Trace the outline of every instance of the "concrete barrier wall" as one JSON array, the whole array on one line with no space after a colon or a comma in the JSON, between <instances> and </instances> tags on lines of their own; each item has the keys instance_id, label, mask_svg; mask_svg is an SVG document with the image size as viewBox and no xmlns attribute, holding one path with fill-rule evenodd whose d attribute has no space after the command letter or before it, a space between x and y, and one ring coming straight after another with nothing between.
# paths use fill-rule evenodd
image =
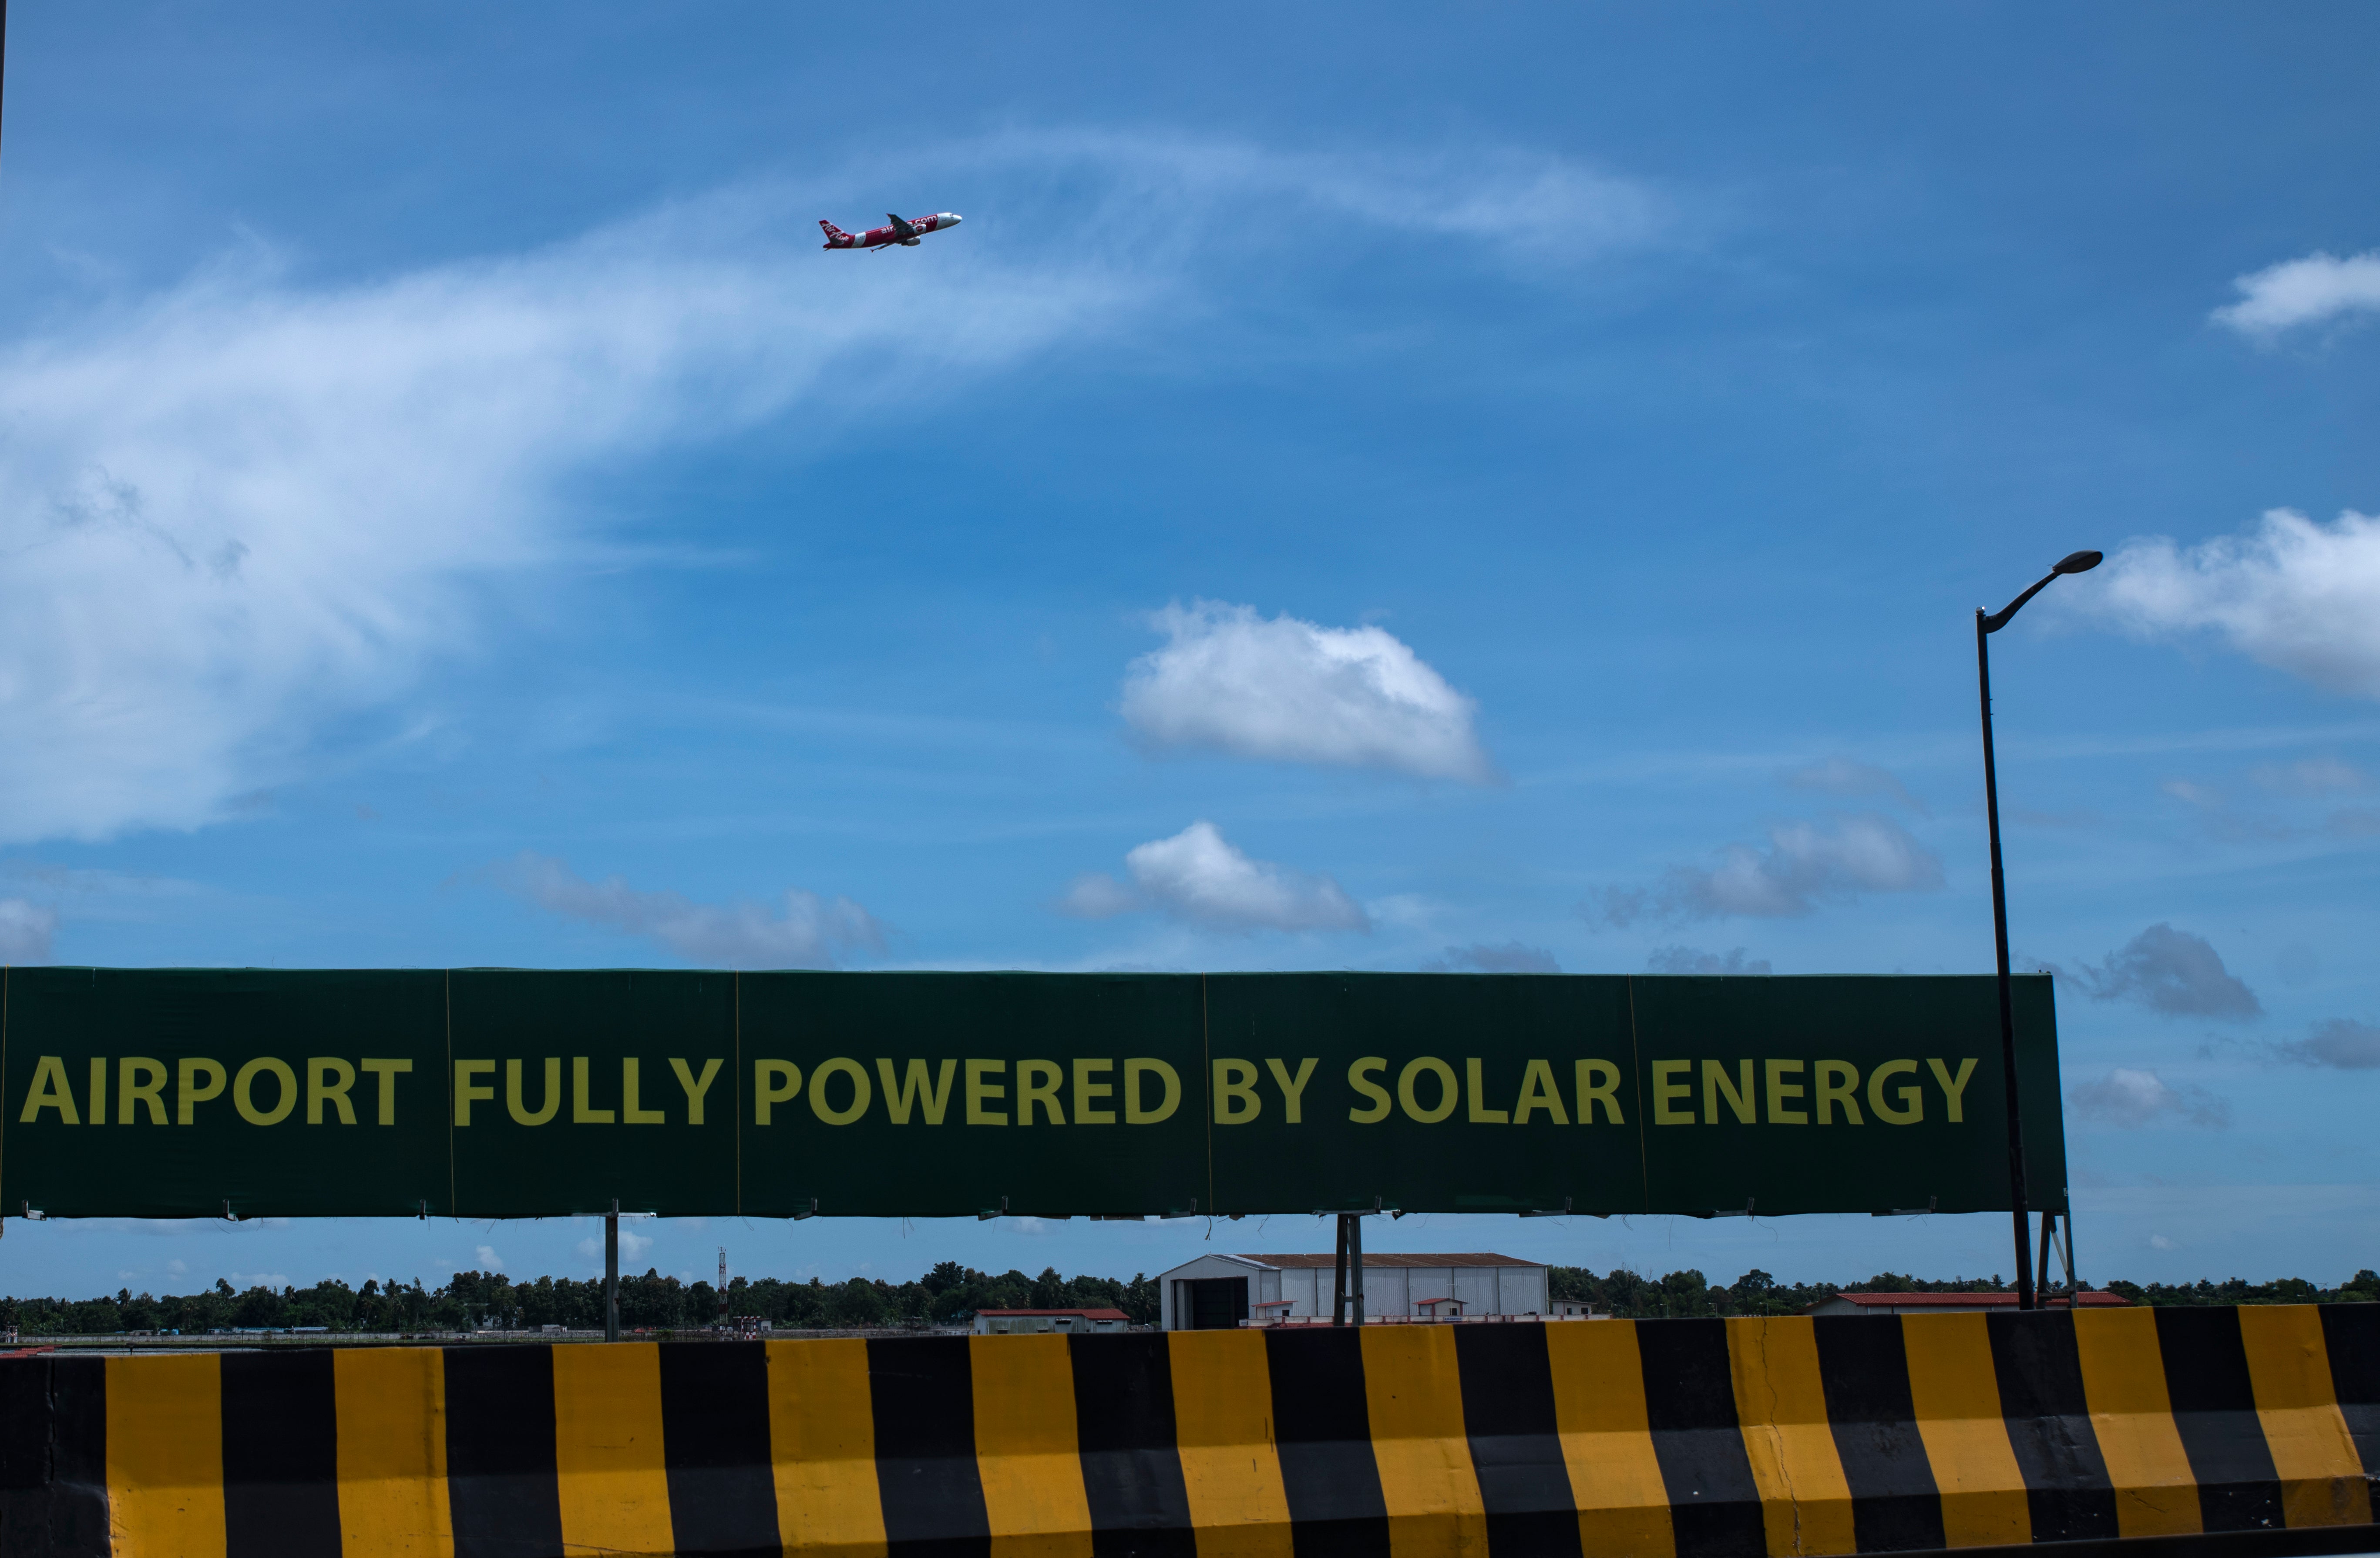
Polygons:
<instances>
[{"instance_id":1,"label":"concrete barrier wall","mask_svg":"<svg viewBox=\"0 0 2380 1558\"><path fill-rule=\"evenodd\" d=\"M0 1360L0 1552L134 1555L779 1553L831 1558L1317 1558L1318 1554L1751 1558L2284 1530L2374 1549L2373 1476L2380 1467L2380 1306L1380 1327L1148 1335L401 1348Z\"/></svg>"}]
</instances>

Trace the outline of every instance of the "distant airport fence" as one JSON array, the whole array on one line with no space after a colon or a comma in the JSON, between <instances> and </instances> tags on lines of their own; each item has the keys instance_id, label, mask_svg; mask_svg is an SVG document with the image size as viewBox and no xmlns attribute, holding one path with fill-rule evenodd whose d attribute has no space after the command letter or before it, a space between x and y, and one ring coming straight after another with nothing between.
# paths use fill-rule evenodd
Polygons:
<instances>
[{"instance_id":1,"label":"distant airport fence","mask_svg":"<svg viewBox=\"0 0 2380 1558\"><path fill-rule=\"evenodd\" d=\"M1319 1553L1744 1558L2078 1542L2150 1551L2368 1552L2380 1451L2380 1306L2327 1306L1134 1334L383 1349L0 1360L0 1552L128 1555L750 1553L1312 1558Z\"/></svg>"}]
</instances>

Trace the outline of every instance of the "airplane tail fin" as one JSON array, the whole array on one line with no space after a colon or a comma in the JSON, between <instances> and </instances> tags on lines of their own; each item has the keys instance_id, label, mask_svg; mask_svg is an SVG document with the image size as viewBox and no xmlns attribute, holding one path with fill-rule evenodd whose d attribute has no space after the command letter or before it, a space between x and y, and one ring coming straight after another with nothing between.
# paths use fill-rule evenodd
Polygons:
<instances>
[{"instance_id":1,"label":"airplane tail fin","mask_svg":"<svg viewBox=\"0 0 2380 1558\"><path fill-rule=\"evenodd\" d=\"M829 241L829 247L832 246L834 241L840 239L848 239L851 236L826 219L820 219L819 224Z\"/></svg>"}]
</instances>

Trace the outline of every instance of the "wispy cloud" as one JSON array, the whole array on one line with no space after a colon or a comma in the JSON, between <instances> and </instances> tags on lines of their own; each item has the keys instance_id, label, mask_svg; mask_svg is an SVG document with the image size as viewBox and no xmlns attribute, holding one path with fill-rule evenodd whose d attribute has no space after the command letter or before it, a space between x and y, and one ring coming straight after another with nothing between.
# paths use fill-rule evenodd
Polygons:
<instances>
[{"instance_id":1,"label":"wispy cloud","mask_svg":"<svg viewBox=\"0 0 2380 1558\"><path fill-rule=\"evenodd\" d=\"M2161 923L2148 927L2096 967L2086 963L2072 972L2052 965L2052 972L2073 981L2097 1000L2130 1000L2168 1015L2247 1019L2261 1016L2264 1008L2252 990L2227 969L2216 949L2204 938Z\"/></svg>"},{"instance_id":2,"label":"wispy cloud","mask_svg":"<svg viewBox=\"0 0 2380 1558\"><path fill-rule=\"evenodd\" d=\"M485 586L554 562L596 540L603 516L563 499L565 478L590 465L735 432L821 398L837 410L956 382L1066 339L1131 302L1134 284L1108 271L1053 263L829 267L782 215L783 192L743 190L665 210L551 248L334 289L295 284L265 256L249 256L133 307L66 324L0 355L0 703L16 735L0 765L0 837L100 836L138 825L188 827L230 815L235 798L286 773L321 719L396 698L433 656L469 653L483 641Z\"/></svg>"},{"instance_id":3,"label":"wispy cloud","mask_svg":"<svg viewBox=\"0 0 2380 1558\"><path fill-rule=\"evenodd\" d=\"M1646 888L1612 888L1581 909L1589 920L1621 927L1646 920L1657 922L1742 916L1775 918L1806 915L1824 903L1853 900L1865 894L1934 890L1945 882L1940 859L1888 816L1865 814L1841 817L1829 825L1798 820L1772 828L1767 847L1735 844L1722 849L1717 867L1673 866L1658 885Z\"/></svg>"},{"instance_id":4,"label":"wispy cloud","mask_svg":"<svg viewBox=\"0 0 2380 1558\"><path fill-rule=\"evenodd\" d=\"M2380 250L2341 258L2320 251L2239 277L2233 283L2241 298L2213 311L2214 321L2255 339L2269 341L2289 331L2359 314L2380 312Z\"/></svg>"},{"instance_id":5,"label":"wispy cloud","mask_svg":"<svg viewBox=\"0 0 2380 1558\"><path fill-rule=\"evenodd\" d=\"M1767 959L1749 960L1744 948L1734 948L1723 956L1683 945L1658 948L1647 957L1646 972L1677 975L1771 975L1772 964Z\"/></svg>"},{"instance_id":6,"label":"wispy cloud","mask_svg":"<svg viewBox=\"0 0 2380 1558\"><path fill-rule=\"evenodd\" d=\"M2338 1018L2318 1024L2306 1039L2274 1045L2273 1049L2277 1057L2289 1062L2320 1068L2358 1070L2380 1069L2380 1027Z\"/></svg>"},{"instance_id":7,"label":"wispy cloud","mask_svg":"<svg viewBox=\"0 0 2380 1558\"><path fill-rule=\"evenodd\" d=\"M2341 693L2380 698L2380 519L2348 510L2328 526L2292 510L2274 509L2250 535L2216 537L2188 549L2162 537L2129 540L2109 562L2097 590L2077 596L2074 610L2097 614L2135 637L2155 640L2209 634L2256 661Z\"/></svg>"},{"instance_id":8,"label":"wispy cloud","mask_svg":"<svg viewBox=\"0 0 2380 1558\"><path fill-rule=\"evenodd\" d=\"M1841 796L1884 795L1922 815L1928 809L1911 792L1898 777L1882 767L1838 755L1783 771L1779 777L1788 787Z\"/></svg>"},{"instance_id":9,"label":"wispy cloud","mask_svg":"<svg viewBox=\"0 0 2380 1558\"><path fill-rule=\"evenodd\" d=\"M16 965L48 961L58 920L57 912L19 898L0 899L0 961Z\"/></svg>"},{"instance_id":10,"label":"wispy cloud","mask_svg":"<svg viewBox=\"0 0 2380 1558\"><path fill-rule=\"evenodd\" d=\"M1678 228L1683 213L1680 203L1658 186L1567 156L1522 148L1455 144L1418 151L1386 146L1356 151L1270 147L1248 140L1194 135L1075 129L1019 130L988 139L959 155L979 164L1085 164L1140 212L1170 210L1245 218L1248 206L1279 208L1307 220L1342 217L1374 229L1439 237L1498 233L1500 244L1480 246L1485 260L1526 267L1533 273L1570 269L1659 241ZM1241 236L1260 243L1269 236L1258 230Z\"/></svg>"},{"instance_id":11,"label":"wispy cloud","mask_svg":"<svg viewBox=\"0 0 2380 1558\"><path fill-rule=\"evenodd\" d=\"M2225 1101L2195 1084L2177 1088L2164 1081L2155 1070L2118 1068L2097 1080L2078 1085L2068 1093L2078 1113L2096 1123L2133 1129L2173 1117L2199 1127L2219 1128L2229 1124L2229 1107Z\"/></svg>"},{"instance_id":12,"label":"wispy cloud","mask_svg":"<svg viewBox=\"0 0 2380 1558\"><path fill-rule=\"evenodd\" d=\"M551 913L647 939L695 964L753 969L832 967L840 953L883 950L886 928L858 904L841 897L829 901L805 890L790 889L777 907L752 902L712 905L695 902L674 891L636 889L618 875L590 883L562 861L526 851L487 869L485 876L493 885Z\"/></svg>"},{"instance_id":13,"label":"wispy cloud","mask_svg":"<svg viewBox=\"0 0 2380 1558\"><path fill-rule=\"evenodd\" d=\"M1548 949L1526 946L1516 939L1500 945L1475 944L1464 947L1447 947L1442 957L1422 964L1421 972L1467 972L1495 973L1557 973L1561 972L1556 957Z\"/></svg>"},{"instance_id":14,"label":"wispy cloud","mask_svg":"<svg viewBox=\"0 0 2380 1558\"><path fill-rule=\"evenodd\" d=\"M1394 769L1424 777L1486 782L1494 775L1474 729L1475 706L1400 640L1379 627L1328 628L1284 615L1265 619L1252 608L1200 600L1188 609L1171 605L1150 619L1169 642L1131 663L1124 686L1122 713L1143 741L1155 749L1212 749L1251 758Z\"/></svg>"},{"instance_id":15,"label":"wispy cloud","mask_svg":"<svg viewBox=\"0 0 2380 1558\"><path fill-rule=\"evenodd\" d=\"M2360 769L2338 759L2326 757L2302 760L2295 763L2260 765L2251 770L2251 779L2262 788L2285 794L2312 797L2368 788L2370 778Z\"/></svg>"},{"instance_id":16,"label":"wispy cloud","mask_svg":"<svg viewBox=\"0 0 2380 1558\"><path fill-rule=\"evenodd\" d=\"M1154 910L1180 919L1227 930L1369 931L1369 918L1330 876L1300 873L1270 862L1254 860L1229 842L1212 824L1201 819L1173 837L1141 844L1125 854L1128 883L1099 873L1077 878L1060 903L1062 912L1082 917L1099 918Z\"/></svg>"}]
</instances>

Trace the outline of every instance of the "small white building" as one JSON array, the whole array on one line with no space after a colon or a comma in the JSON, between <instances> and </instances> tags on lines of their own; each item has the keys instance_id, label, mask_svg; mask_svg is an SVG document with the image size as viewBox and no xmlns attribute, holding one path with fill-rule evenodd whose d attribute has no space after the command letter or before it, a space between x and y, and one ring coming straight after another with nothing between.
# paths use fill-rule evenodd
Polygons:
<instances>
[{"instance_id":1,"label":"small white building","mask_svg":"<svg viewBox=\"0 0 2380 1558\"><path fill-rule=\"evenodd\" d=\"M986 1310L977 1311L973 1330L976 1335L1063 1333L1067 1334L1121 1332L1130 1329L1128 1317L1120 1309L1092 1309L1040 1310L1028 1309Z\"/></svg>"},{"instance_id":2,"label":"small white building","mask_svg":"<svg viewBox=\"0 0 2380 1558\"><path fill-rule=\"evenodd\" d=\"M1166 1330L1232 1328L1247 1322L1330 1320L1334 1292L1335 1255L1270 1254L1206 1255L1160 1275L1161 1326ZM1363 1262L1363 1291L1367 1319L1417 1320L1548 1315L1548 1267L1493 1253L1412 1254L1366 1252Z\"/></svg>"}]
</instances>

